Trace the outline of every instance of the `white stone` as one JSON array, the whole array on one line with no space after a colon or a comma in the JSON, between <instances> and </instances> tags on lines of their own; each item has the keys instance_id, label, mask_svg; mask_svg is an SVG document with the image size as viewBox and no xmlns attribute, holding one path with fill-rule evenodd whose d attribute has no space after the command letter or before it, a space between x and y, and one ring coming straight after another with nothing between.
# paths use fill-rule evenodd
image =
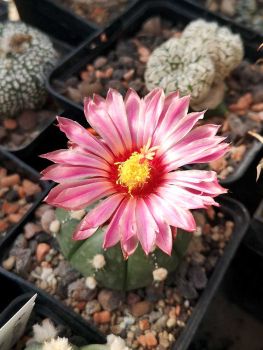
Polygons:
<instances>
[{"instance_id":1,"label":"white stone","mask_svg":"<svg viewBox=\"0 0 263 350\"><path fill-rule=\"evenodd\" d=\"M97 282L95 278L91 276L90 276L86 278L85 283L86 287L92 290L96 288L97 284Z\"/></svg>"},{"instance_id":2,"label":"white stone","mask_svg":"<svg viewBox=\"0 0 263 350\"><path fill-rule=\"evenodd\" d=\"M153 277L154 281L158 282L163 281L167 278L168 273L167 269L163 268L159 268L153 271Z\"/></svg>"}]
</instances>

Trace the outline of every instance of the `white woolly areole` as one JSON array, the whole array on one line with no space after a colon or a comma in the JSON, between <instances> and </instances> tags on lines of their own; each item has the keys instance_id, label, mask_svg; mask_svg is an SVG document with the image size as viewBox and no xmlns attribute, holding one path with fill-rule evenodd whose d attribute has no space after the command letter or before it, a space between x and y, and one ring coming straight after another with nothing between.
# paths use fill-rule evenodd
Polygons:
<instances>
[{"instance_id":1,"label":"white woolly areole","mask_svg":"<svg viewBox=\"0 0 263 350\"><path fill-rule=\"evenodd\" d=\"M153 277L154 281L159 282L164 281L167 277L168 273L167 269L163 268L159 268L153 271Z\"/></svg>"},{"instance_id":2,"label":"white woolly areole","mask_svg":"<svg viewBox=\"0 0 263 350\"><path fill-rule=\"evenodd\" d=\"M105 257L101 254L97 254L93 257L92 262L92 264L95 269L102 269L105 265L106 264Z\"/></svg>"},{"instance_id":3,"label":"white woolly areole","mask_svg":"<svg viewBox=\"0 0 263 350\"><path fill-rule=\"evenodd\" d=\"M73 219L80 220L85 216L86 212L84 209L80 209L82 210L71 211L70 213L70 217Z\"/></svg>"},{"instance_id":4,"label":"white woolly areole","mask_svg":"<svg viewBox=\"0 0 263 350\"><path fill-rule=\"evenodd\" d=\"M51 340L44 343L42 350L73 350L71 346L68 342L68 339L64 338L61 338L59 337L55 339L51 339Z\"/></svg>"},{"instance_id":5,"label":"white woolly areole","mask_svg":"<svg viewBox=\"0 0 263 350\"><path fill-rule=\"evenodd\" d=\"M107 344L108 350L129 350L129 349L126 345L124 340L121 338L112 334L111 334L107 336Z\"/></svg>"},{"instance_id":6,"label":"white woolly areole","mask_svg":"<svg viewBox=\"0 0 263 350\"><path fill-rule=\"evenodd\" d=\"M56 337L57 335L57 331L55 327L52 322L48 319L44 319L42 322L42 324L35 324L33 327L33 340L39 343L42 343Z\"/></svg>"},{"instance_id":7,"label":"white woolly areole","mask_svg":"<svg viewBox=\"0 0 263 350\"><path fill-rule=\"evenodd\" d=\"M55 234L59 232L61 224L59 220L58 219L54 219L56 220L53 220L50 224L49 228L50 232Z\"/></svg>"},{"instance_id":8,"label":"white woolly areole","mask_svg":"<svg viewBox=\"0 0 263 350\"><path fill-rule=\"evenodd\" d=\"M97 282L95 278L91 276L90 276L86 278L85 283L86 287L92 290L96 288L97 284Z\"/></svg>"}]
</instances>

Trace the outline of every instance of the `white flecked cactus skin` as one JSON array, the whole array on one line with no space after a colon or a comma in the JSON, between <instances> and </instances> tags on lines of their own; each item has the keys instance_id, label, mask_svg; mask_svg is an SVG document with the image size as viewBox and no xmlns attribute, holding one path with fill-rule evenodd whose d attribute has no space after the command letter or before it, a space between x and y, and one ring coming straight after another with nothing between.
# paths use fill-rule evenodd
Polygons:
<instances>
[{"instance_id":1,"label":"white flecked cactus skin","mask_svg":"<svg viewBox=\"0 0 263 350\"><path fill-rule=\"evenodd\" d=\"M25 109L30 109L41 108L46 99L47 95L45 88L45 79L48 73L56 63L58 55L51 41L46 35L35 29L21 22L9 22L5 23L0 23L0 118L13 116Z\"/></svg>"},{"instance_id":2,"label":"white flecked cactus skin","mask_svg":"<svg viewBox=\"0 0 263 350\"><path fill-rule=\"evenodd\" d=\"M242 41L238 34L233 34L228 28L219 26L215 23L210 23L203 20L197 20L190 23L184 30L179 38L171 38L153 51L148 61L145 76L146 87L150 90L158 86L163 88L166 93L179 89L181 95L191 94L191 107L196 110L204 108L214 108L222 101L224 89L223 81L230 73L242 60L244 53ZM209 95L212 90L216 99L208 106L204 105L203 101L209 101ZM220 93L214 94L217 87L220 88Z\"/></svg>"}]
</instances>

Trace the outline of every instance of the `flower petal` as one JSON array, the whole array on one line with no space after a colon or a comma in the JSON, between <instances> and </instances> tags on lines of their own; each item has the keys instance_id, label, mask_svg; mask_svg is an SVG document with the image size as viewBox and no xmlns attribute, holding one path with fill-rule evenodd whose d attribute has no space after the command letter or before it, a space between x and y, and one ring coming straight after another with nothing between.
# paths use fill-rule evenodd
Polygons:
<instances>
[{"instance_id":1,"label":"flower petal","mask_svg":"<svg viewBox=\"0 0 263 350\"><path fill-rule=\"evenodd\" d=\"M166 139L161 144L159 150L158 148L158 153L159 157L161 155L175 145L185 137L194 126L197 122L198 120L203 118L204 116L204 112L195 112L187 115L185 118L181 119L174 129L172 134Z\"/></svg>"},{"instance_id":2,"label":"flower petal","mask_svg":"<svg viewBox=\"0 0 263 350\"><path fill-rule=\"evenodd\" d=\"M184 229L187 231L194 231L196 230L196 226L194 218L190 211L186 209L182 208L181 208L175 204L174 203L154 194L150 195L150 200L153 201L153 205L156 205L162 213L166 222L170 225L176 227ZM176 197L174 200L176 201Z\"/></svg>"},{"instance_id":3,"label":"flower petal","mask_svg":"<svg viewBox=\"0 0 263 350\"><path fill-rule=\"evenodd\" d=\"M154 246L156 238L156 232L158 231L158 227L152 215L147 207L147 206L142 198L138 198L135 212L136 214L136 218L137 232L138 238L141 244L143 249L147 255L151 252Z\"/></svg>"},{"instance_id":4,"label":"flower petal","mask_svg":"<svg viewBox=\"0 0 263 350\"><path fill-rule=\"evenodd\" d=\"M161 122L159 122L158 127L155 132L154 137L154 142L156 145L161 143L164 139L168 138L171 134L173 134L175 129L180 121L184 118L186 117L189 107L190 100L190 96L185 96L181 98L177 98L173 100L167 109L164 115L163 116L164 111L162 114L161 118Z\"/></svg>"},{"instance_id":5,"label":"flower petal","mask_svg":"<svg viewBox=\"0 0 263 350\"><path fill-rule=\"evenodd\" d=\"M137 146L137 118L142 114L140 111L142 105L140 98L136 92L132 89L129 89L126 94L125 99L125 106L130 130L134 149L136 144Z\"/></svg>"},{"instance_id":6,"label":"flower petal","mask_svg":"<svg viewBox=\"0 0 263 350\"><path fill-rule=\"evenodd\" d=\"M153 90L144 98L145 104L144 126L143 136L143 140L142 141L143 145L146 145L149 139L152 138L154 132L158 123L160 115L161 115L163 109L165 97L163 90L159 88L157 88Z\"/></svg>"},{"instance_id":7,"label":"flower petal","mask_svg":"<svg viewBox=\"0 0 263 350\"><path fill-rule=\"evenodd\" d=\"M63 164L56 164L48 167L44 170L42 172L42 180L51 180L59 183L65 181L81 179L95 177L103 177L107 178L108 177L108 173L103 170L82 166L75 166Z\"/></svg>"},{"instance_id":8,"label":"flower petal","mask_svg":"<svg viewBox=\"0 0 263 350\"><path fill-rule=\"evenodd\" d=\"M166 253L166 254L171 255L172 250L173 242L172 232L170 226L166 223L164 218L159 208L154 206L149 198L145 199L145 200L156 223L158 227L158 231L156 237L156 244L160 249Z\"/></svg>"},{"instance_id":9,"label":"flower petal","mask_svg":"<svg viewBox=\"0 0 263 350\"><path fill-rule=\"evenodd\" d=\"M88 131L75 121L62 117L57 117L58 123L60 130L64 132L69 140L85 149L90 152L111 162L113 158L109 150L95 137L88 132Z\"/></svg>"},{"instance_id":10,"label":"flower petal","mask_svg":"<svg viewBox=\"0 0 263 350\"><path fill-rule=\"evenodd\" d=\"M87 102L85 99L84 104L84 112L86 117L90 124L104 140L111 150L115 155L119 155L125 151L124 145L121 137L118 131L116 126L112 120L106 108L107 108L106 102L102 102L96 103L90 100Z\"/></svg>"},{"instance_id":11,"label":"flower petal","mask_svg":"<svg viewBox=\"0 0 263 350\"><path fill-rule=\"evenodd\" d=\"M82 240L86 239L90 237L97 231L98 227L95 227L84 230L79 231L79 224L73 233L72 239L75 240Z\"/></svg>"},{"instance_id":12,"label":"flower petal","mask_svg":"<svg viewBox=\"0 0 263 350\"><path fill-rule=\"evenodd\" d=\"M119 222L122 216L122 215L128 201L124 199L116 211L107 228L105 232L104 240L103 244L103 248L106 249L111 247L118 243L120 239L120 229Z\"/></svg>"},{"instance_id":13,"label":"flower petal","mask_svg":"<svg viewBox=\"0 0 263 350\"><path fill-rule=\"evenodd\" d=\"M125 106L122 95L117 91L113 89L109 89L106 99L107 109L110 116L114 122L125 144L127 150L131 150L132 148L132 140L129 126L126 111Z\"/></svg>"},{"instance_id":14,"label":"flower petal","mask_svg":"<svg viewBox=\"0 0 263 350\"><path fill-rule=\"evenodd\" d=\"M131 197L128 201L126 205L126 207L120 220L120 229L121 245L124 257L126 258L132 254L135 250L136 249L138 244L137 231L136 221L135 214L136 202L136 198Z\"/></svg>"},{"instance_id":15,"label":"flower petal","mask_svg":"<svg viewBox=\"0 0 263 350\"><path fill-rule=\"evenodd\" d=\"M41 155L41 157L60 164L67 164L81 166L96 167L94 168L102 169L107 171L110 169L109 165L105 160L100 157L96 156L92 154L82 153L73 149L63 149L51 152Z\"/></svg>"},{"instance_id":16,"label":"flower petal","mask_svg":"<svg viewBox=\"0 0 263 350\"><path fill-rule=\"evenodd\" d=\"M168 151L167 150L163 158L163 163L166 167L167 171L171 171L176 169L184 165L198 162L198 159L209 156L215 157L216 160L218 156L218 151L220 156L222 150L224 155L228 149L228 144L224 143L220 143L225 139L221 137L215 137L213 138L203 139L194 141L190 144L186 145L181 145L180 143L176 145Z\"/></svg>"},{"instance_id":17,"label":"flower petal","mask_svg":"<svg viewBox=\"0 0 263 350\"><path fill-rule=\"evenodd\" d=\"M94 178L75 182L70 182L59 185L52 189L49 194L46 198L47 203L56 206L60 207L65 209L74 210L82 209L96 201L104 197L112 194L116 192L116 191L110 182L106 181L103 179Z\"/></svg>"},{"instance_id":18,"label":"flower petal","mask_svg":"<svg viewBox=\"0 0 263 350\"><path fill-rule=\"evenodd\" d=\"M201 194L207 194L213 196L213 197L227 192L227 189L223 188L219 183L217 179L217 175L215 171L193 170L186 170L182 171L176 171L165 175L165 179L171 184L175 184L175 185L180 187L193 189L201 192Z\"/></svg>"},{"instance_id":19,"label":"flower petal","mask_svg":"<svg viewBox=\"0 0 263 350\"><path fill-rule=\"evenodd\" d=\"M124 195L122 194L113 194L113 195L104 200L95 207L95 208L88 212L88 213L82 221L80 226L79 229L80 231L89 229L90 228L94 227L98 227L104 224L113 214L116 210L120 204L124 197Z\"/></svg>"}]
</instances>

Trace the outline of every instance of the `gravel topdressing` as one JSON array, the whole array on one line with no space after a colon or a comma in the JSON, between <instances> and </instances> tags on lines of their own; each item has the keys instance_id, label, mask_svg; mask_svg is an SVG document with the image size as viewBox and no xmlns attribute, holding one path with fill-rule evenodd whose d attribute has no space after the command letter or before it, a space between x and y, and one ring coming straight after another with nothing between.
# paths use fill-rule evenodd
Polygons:
<instances>
[{"instance_id":1,"label":"gravel topdressing","mask_svg":"<svg viewBox=\"0 0 263 350\"><path fill-rule=\"evenodd\" d=\"M84 318L95 324L105 334L113 333L122 336L132 349L170 349L180 334L191 314L203 290L207 285L210 276L214 268L233 232L234 224L220 211L216 212L211 208L206 211L195 211L198 228L194 234L187 254L176 271L169 276L165 282L125 293L98 287L94 289L89 289L86 284L86 279L70 266L60 253L56 239L50 230L57 231L54 209L45 204L37 209L34 220L26 224L23 231L15 240L8 254L2 263L3 267L14 272L30 281L54 296L72 308Z\"/></svg>"}]
</instances>

